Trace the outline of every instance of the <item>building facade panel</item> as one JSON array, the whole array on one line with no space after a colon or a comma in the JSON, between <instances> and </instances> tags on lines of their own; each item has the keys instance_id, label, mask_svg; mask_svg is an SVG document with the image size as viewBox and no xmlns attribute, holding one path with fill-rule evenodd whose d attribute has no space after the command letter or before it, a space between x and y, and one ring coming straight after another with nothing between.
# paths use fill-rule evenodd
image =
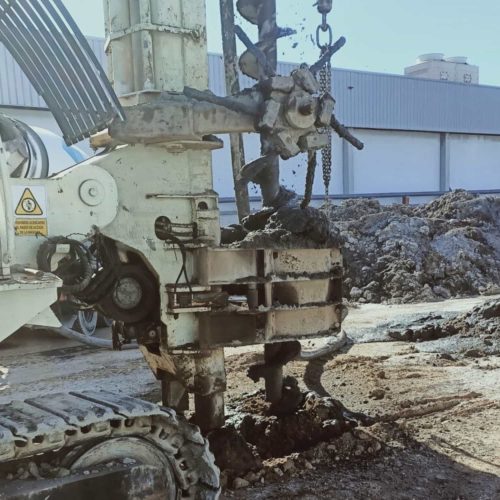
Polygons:
<instances>
[{"instance_id":1,"label":"building facade panel","mask_svg":"<svg viewBox=\"0 0 500 500\"><path fill-rule=\"evenodd\" d=\"M496 189L500 188L500 137L486 136L475 136L456 134L451 134L448 138L448 144L450 159L450 189L460 188L474 190L483 190Z\"/></svg>"},{"instance_id":2,"label":"building facade panel","mask_svg":"<svg viewBox=\"0 0 500 500\"><path fill-rule=\"evenodd\" d=\"M439 191L440 151L440 134L416 132L393 132L378 130L355 130L356 135L366 144L364 151L353 151L351 193L363 193L425 191Z\"/></svg>"},{"instance_id":3,"label":"building facade panel","mask_svg":"<svg viewBox=\"0 0 500 500\"><path fill-rule=\"evenodd\" d=\"M36 92L29 81L13 58L4 46L0 43L0 106L46 108L44 101Z\"/></svg>"},{"instance_id":4,"label":"building facade panel","mask_svg":"<svg viewBox=\"0 0 500 500\"><path fill-rule=\"evenodd\" d=\"M222 198L229 198L234 197L234 191L231 166L231 157L229 145L229 136L221 134L220 138L224 141L225 148L213 152L214 187ZM281 183L291 189L303 194L307 169L307 157L304 153L285 161L281 160L280 165ZM341 138L333 137L332 171L329 189L330 194L341 194L343 190L343 150ZM260 140L258 134L245 134L244 138L246 161L250 162L260 157ZM318 165L314 183L313 193L320 195L325 192L321 164L321 155L318 155ZM260 193L256 186L250 185L250 196L259 196Z\"/></svg>"}]
</instances>

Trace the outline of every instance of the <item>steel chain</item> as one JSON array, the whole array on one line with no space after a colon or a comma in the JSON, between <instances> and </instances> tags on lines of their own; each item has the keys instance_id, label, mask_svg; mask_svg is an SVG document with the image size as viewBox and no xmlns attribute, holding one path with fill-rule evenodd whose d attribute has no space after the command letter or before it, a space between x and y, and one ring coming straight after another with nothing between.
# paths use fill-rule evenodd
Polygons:
<instances>
[{"instance_id":1,"label":"steel chain","mask_svg":"<svg viewBox=\"0 0 500 500\"><path fill-rule=\"evenodd\" d=\"M322 163L323 179L325 191L325 204L329 205L329 187L331 179L332 165L332 131L330 127L326 127L320 132L327 134L328 138L328 145L322 149ZM331 77L332 73L331 64L329 61L321 70L319 76L320 90L322 94L327 93L332 93L332 79ZM322 49L322 56L327 49L327 46Z\"/></svg>"},{"instance_id":2,"label":"steel chain","mask_svg":"<svg viewBox=\"0 0 500 500\"><path fill-rule=\"evenodd\" d=\"M331 181L332 161L332 131L330 127L326 127L321 131L328 135L328 145L322 151L322 161L323 179L325 191L325 203L328 207L329 201L329 186ZM318 46L321 50L321 57L330 48L333 42L333 32L332 28L327 21L327 17L332 9L333 0L319 0L317 5L319 13L322 15L322 23L319 28L323 31L329 33L329 44L321 46L319 42L319 36L317 41ZM319 78L320 90L323 95L326 93L332 93L332 70L330 60L327 63L320 71Z\"/></svg>"},{"instance_id":3,"label":"steel chain","mask_svg":"<svg viewBox=\"0 0 500 500\"><path fill-rule=\"evenodd\" d=\"M332 0L322 0L318 2L318 10L322 17L322 22L318 27L316 33L316 44L321 50L321 57L330 49L333 43L333 31L327 20L327 16L332 9ZM331 127L323 127L320 132L328 135L328 145L322 149L322 161L323 179L325 191L325 203L328 207L329 201L329 187L331 179L332 163L332 132ZM303 209L308 206L312 197L315 169L316 171L316 154L309 152L308 165L305 187L305 194L301 205ZM328 61L319 72L320 93L323 95L326 93L332 93L332 72L330 60ZM328 34L328 42L324 44L321 43L320 38L321 31Z\"/></svg>"}]
</instances>

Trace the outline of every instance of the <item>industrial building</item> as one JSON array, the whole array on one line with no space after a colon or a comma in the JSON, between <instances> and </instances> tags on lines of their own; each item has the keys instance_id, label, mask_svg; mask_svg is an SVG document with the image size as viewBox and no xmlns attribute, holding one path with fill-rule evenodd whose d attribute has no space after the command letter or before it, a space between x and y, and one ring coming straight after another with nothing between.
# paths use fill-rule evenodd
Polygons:
<instances>
[{"instance_id":1,"label":"industrial building","mask_svg":"<svg viewBox=\"0 0 500 500\"><path fill-rule=\"evenodd\" d=\"M333 170L330 193L335 200L351 196L374 196L387 202L400 201L402 196L409 195L412 201L426 201L447 190L461 188L485 193L500 191L500 115L494 111L500 108L500 87L478 85L478 68L467 64L464 58L445 58L440 54L429 54L417 60L417 64L406 69L406 76L339 69L333 70L333 94L337 101L337 116L366 146L363 151L358 151L337 137L333 136ZM58 128L50 113L6 50L0 46L0 109L30 124L58 132ZM214 152L214 168L215 186L221 198L221 211L227 221L234 219L233 187L229 149L227 145L223 150ZM300 193L304 190L306 159L300 156L282 164L282 183ZM215 94L225 95L223 59L220 55L210 55L210 87ZM246 157L249 162L259 156L260 146L258 136L245 137ZM106 64L103 39L89 38L89 42L105 68ZM315 203L321 203L324 197L322 174L318 172L315 180L314 195ZM281 74L288 74L296 65L283 62L278 69ZM242 85L251 86L251 80L243 78ZM259 205L258 198L253 198L254 208ZM258 195L251 187L251 196Z\"/></svg>"}]
</instances>

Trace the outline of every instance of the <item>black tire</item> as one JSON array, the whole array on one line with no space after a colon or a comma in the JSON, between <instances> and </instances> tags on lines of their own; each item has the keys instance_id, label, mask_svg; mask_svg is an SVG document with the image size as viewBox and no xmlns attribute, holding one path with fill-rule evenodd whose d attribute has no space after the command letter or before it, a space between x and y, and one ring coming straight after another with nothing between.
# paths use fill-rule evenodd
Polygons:
<instances>
[{"instance_id":1,"label":"black tire","mask_svg":"<svg viewBox=\"0 0 500 500\"><path fill-rule=\"evenodd\" d=\"M78 310L73 328L76 331L88 337L94 336L96 332L98 324L98 315L97 311L90 309L85 309L83 310Z\"/></svg>"}]
</instances>

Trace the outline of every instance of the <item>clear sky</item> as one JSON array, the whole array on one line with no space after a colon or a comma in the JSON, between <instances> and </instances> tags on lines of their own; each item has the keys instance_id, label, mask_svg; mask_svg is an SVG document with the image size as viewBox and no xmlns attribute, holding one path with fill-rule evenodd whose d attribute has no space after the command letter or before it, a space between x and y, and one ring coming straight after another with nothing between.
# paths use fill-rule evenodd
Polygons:
<instances>
[{"instance_id":1,"label":"clear sky","mask_svg":"<svg viewBox=\"0 0 500 500\"><path fill-rule=\"evenodd\" d=\"M480 83L500 86L500 0L333 0L334 9L329 18L336 36L345 35L348 43L334 59L334 66L345 68L402 74L404 67L413 64L418 55L431 52L442 52L449 56L469 56L469 63L480 66ZM296 28L299 34L285 41L280 41L280 60L296 62L313 62L317 57L317 50L312 43L310 37L315 31L320 19L314 4L316 0L277 0L279 25ZM63 0L86 35L103 36L102 0ZM207 0L209 51L221 53L219 11L219 0ZM239 18L239 22L251 36L255 31Z\"/></svg>"}]
</instances>

